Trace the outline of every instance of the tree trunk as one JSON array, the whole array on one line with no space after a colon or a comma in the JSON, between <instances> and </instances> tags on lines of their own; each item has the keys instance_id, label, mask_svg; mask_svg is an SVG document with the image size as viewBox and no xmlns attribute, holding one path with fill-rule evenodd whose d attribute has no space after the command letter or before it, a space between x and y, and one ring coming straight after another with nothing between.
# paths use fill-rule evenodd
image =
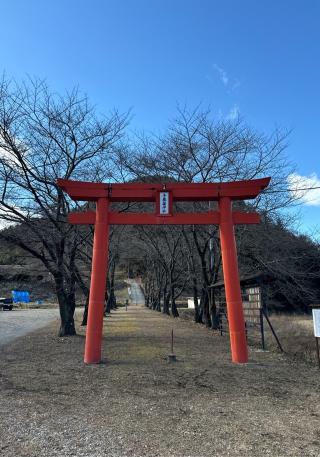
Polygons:
<instances>
[{"instance_id":1,"label":"tree trunk","mask_svg":"<svg viewBox=\"0 0 320 457\"><path fill-rule=\"evenodd\" d=\"M105 313L109 314L111 311L111 309L115 309L117 308L116 299L114 292L114 288L115 270L115 263L116 262L112 261L110 266L109 275L107 281L106 294L108 290L109 291L108 296L107 294L105 299L106 303L105 308Z\"/></svg>"},{"instance_id":2,"label":"tree trunk","mask_svg":"<svg viewBox=\"0 0 320 457\"><path fill-rule=\"evenodd\" d=\"M58 300L61 320L60 328L58 334L60 337L76 335L74 320L75 304L75 298L74 294L67 294L64 289L63 282L63 276L59 273L54 276L56 292Z\"/></svg>"},{"instance_id":3,"label":"tree trunk","mask_svg":"<svg viewBox=\"0 0 320 457\"><path fill-rule=\"evenodd\" d=\"M154 280L153 280L150 286L150 299L148 303L148 308L151 309L153 308L155 300L156 300L155 295L155 284Z\"/></svg>"},{"instance_id":4,"label":"tree trunk","mask_svg":"<svg viewBox=\"0 0 320 457\"><path fill-rule=\"evenodd\" d=\"M176 304L175 299L175 290L173 285L171 288L171 308L172 316L175 317L179 317L179 315Z\"/></svg>"},{"instance_id":5,"label":"tree trunk","mask_svg":"<svg viewBox=\"0 0 320 457\"><path fill-rule=\"evenodd\" d=\"M155 309L156 311L161 312L161 299L162 291L161 286L159 289L157 303Z\"/></svg>"},{"instance_id":6,"label":"tree trunk","mask_svg":"<svg viewBox=\"0 0 320 457\"><path fill-rule=\"evenodd\" d=\"M158 308L159 304L159 295L161 295L161 290L159 293L159 289L157 294L155 294L155 297L152 305L152 309L155 310Z\"/></svg>"},{"instance_id":7,"label":"tree trunk","mask_svg":"<svg viewBox=\"0 0 320 457\"><path fill-rule=\"evenodd\" d=\"M165 293L164 294L164 299L163 308L162 312L165 314L170 315L169 307L170 299L170 295Z\"/></svg>"},{"instance_id":8,"label":"tree trunk","mask_svg":"<svg viewBox=\"0 0 320 457\"><path fill-rule=\"evenodd\" d=\"M152 286L152 289L150 293L150 299L148 303L148 308L151 309L153 308L153 304L155 300L155 295L154 286Z\"/></svg>"},{"instance_id":9,"label":"tree trunk","mask_svg":"<svg viewBox=\"0 0 320 457\"><path fill-rule=\"evenodd\" d=\"M111 304L109 300L109 281L110 280L106 279L105 300L104 305L104 315L109 314L110 314L111 310Z\"/></svg>"},{"instance_id":10,"label":"tree trunk","mask_svg":"<svg viewBox=\"0 0 320 457\"><path fill-rule=\"evenodd\" d=\"M209 307L209 299L207 290L205 286L205 284L202 289L201 298L202 318L203 324L207 325L205 326L207 327L211 327L211 323Z\"/></svg>"},{"instance_id":11,"label":"tree trunk","mask_svg":"<svg viewBox=\"0 0 320 457\"><path fill-rule=\"evenodd\" d=\"M83 317L82 321L81 326L86 326L87 324L88 315L89 299L89 292L88 292L85 305L84 310Z\"/></svg>"},{"instance_id":12,"label":"tree trunk","mask_svg":"<svg viewBox=\"0 0 320 457\"><path fill-rule=\"evenodd\" d=\"M145 281L145 306L148 307L150 302L150 284L147 278Z\"/></svg>"},{"instance_id":13,"label":"tree trunk","mask_svg":"<svg viewBox=\"0 0 320 457\"><path fill-rule=\"evenodd\" d=\"M193 290L194 308L194 321L197 323L201 323L201 317L198 300L198 293L197 282L196 277L193 277Z\"/></svg>"},{"instance_id":14,"label":"tree trunk","mask_svg":"<svg viewBox=\"0 0 320 457\"><path fill-rule=\"evenodd\" d=\"M211 321L211 328L215 330L219 328L219 317L217 312L217 308L215 302L215 294L213 289L211 287L210 292L210 300L209 309Z\"/></svg>"},{"instance_id":15,"label":"tree trunk","mask_svg":"<svg viewBox=\"0 0 320 457\"><path fill-rule=\"evenodd\" d=\"M115 309L117 308L116 299L115 294L114 296L114 291L115 290L111 289L106 302L105 313L106 313L110 314L111 310L111 309Z\"/></svg>"}]
</instances>

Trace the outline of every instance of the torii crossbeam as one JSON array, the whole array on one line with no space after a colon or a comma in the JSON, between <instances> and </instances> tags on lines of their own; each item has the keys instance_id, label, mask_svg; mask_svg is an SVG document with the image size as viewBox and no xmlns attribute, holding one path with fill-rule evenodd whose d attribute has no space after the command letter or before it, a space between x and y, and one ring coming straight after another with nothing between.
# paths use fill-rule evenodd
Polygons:
<instances>
[{"instance_id":1,"label":"torii crossbeam","mask_svg":"<svg viewBox=\"0 0 320 457\"><path fill-rule=\"evenodd\" d=\"M94 224L94 238L89 303L84 362L88 364L101 363L101 346L108 257L109 225L210 225L219 224L221 249L231 346L232 361L236 363L246 363L248 359L245 325L239 279L237 256L234 229L234 224L255 224L260 222L259 214L232 211L232 201L239 200L253 199L258 196L261 191L267 187L271 179L267 178L226 183L182 183L150 184L132 183L124 184L114 183L110 184L85 182L58 179L57 183L74 201L96 201L96 211L76 212L70 213L68 221L72 224ZM203 213L174 213L173 203L179 201L218 201L219 211L210 211ZM155 202L156 210L154 214L146 213L120 213L109 209L109 202Z\"/></svg>"}]
</instances>

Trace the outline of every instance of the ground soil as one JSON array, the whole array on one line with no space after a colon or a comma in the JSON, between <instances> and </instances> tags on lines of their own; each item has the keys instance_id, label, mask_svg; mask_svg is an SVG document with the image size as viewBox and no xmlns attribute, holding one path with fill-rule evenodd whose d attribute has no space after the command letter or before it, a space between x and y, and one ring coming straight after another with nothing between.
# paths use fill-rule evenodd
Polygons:
<instances>
[{"instance_id":1,"label":"ground soil","mask_svg":"<svg viewBox=\"0 0 320 457\"><path fill-rule=\"evenodd\" d=\"M250 364L236 365L231 363L227 336L222 337L196 324L168 317L140 306L129 306L127 313L122 307L105 320L105 334L103 342L103 363L95 366L83 366L84 331L79 327L79 336L67 338L57 338L57 323L18 339L9 345L0 348L0 410L1 414L0 453L2 457L98 456L137 457L277 456L320 456L320 419L319 370L314 366L295 361L282 354L250 349ZM174 329L177 363L167 363L167 356L170 351L170 332Z\"/></svg>"}]
</instances>

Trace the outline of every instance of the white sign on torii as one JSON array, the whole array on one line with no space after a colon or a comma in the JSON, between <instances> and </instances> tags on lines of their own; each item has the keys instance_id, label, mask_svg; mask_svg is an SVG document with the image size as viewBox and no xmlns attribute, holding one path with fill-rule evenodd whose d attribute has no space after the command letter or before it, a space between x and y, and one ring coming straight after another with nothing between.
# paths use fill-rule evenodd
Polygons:
<instances>
[{"instance_id":1,"label":"white sign on torii","mask_svg":"<svg viewBox=\"0 0 320 457\"><path fill-rule=\"evenodd\" d=\"M169 213L169 192L160 192L160 214L163 215L168 215Z\"/></svg>"}]
</instances>

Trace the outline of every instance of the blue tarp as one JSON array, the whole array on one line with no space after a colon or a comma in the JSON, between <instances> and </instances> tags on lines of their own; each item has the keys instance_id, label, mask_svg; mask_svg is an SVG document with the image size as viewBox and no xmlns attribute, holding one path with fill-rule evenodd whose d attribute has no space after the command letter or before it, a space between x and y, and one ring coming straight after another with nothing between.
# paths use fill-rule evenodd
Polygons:
<instances>
[{"instance_id":1,"label":"blue tarp","mask_svg":"<svg viewBox=\"0 0 320 457\"><path fill-rule=\"evenodd\" d=\"M30 301L30 296L28 291L23 291L13 290L12 293L12 298L14 303L21 302L25 303L29 303Z\"/></svg>"}]
</instances>

